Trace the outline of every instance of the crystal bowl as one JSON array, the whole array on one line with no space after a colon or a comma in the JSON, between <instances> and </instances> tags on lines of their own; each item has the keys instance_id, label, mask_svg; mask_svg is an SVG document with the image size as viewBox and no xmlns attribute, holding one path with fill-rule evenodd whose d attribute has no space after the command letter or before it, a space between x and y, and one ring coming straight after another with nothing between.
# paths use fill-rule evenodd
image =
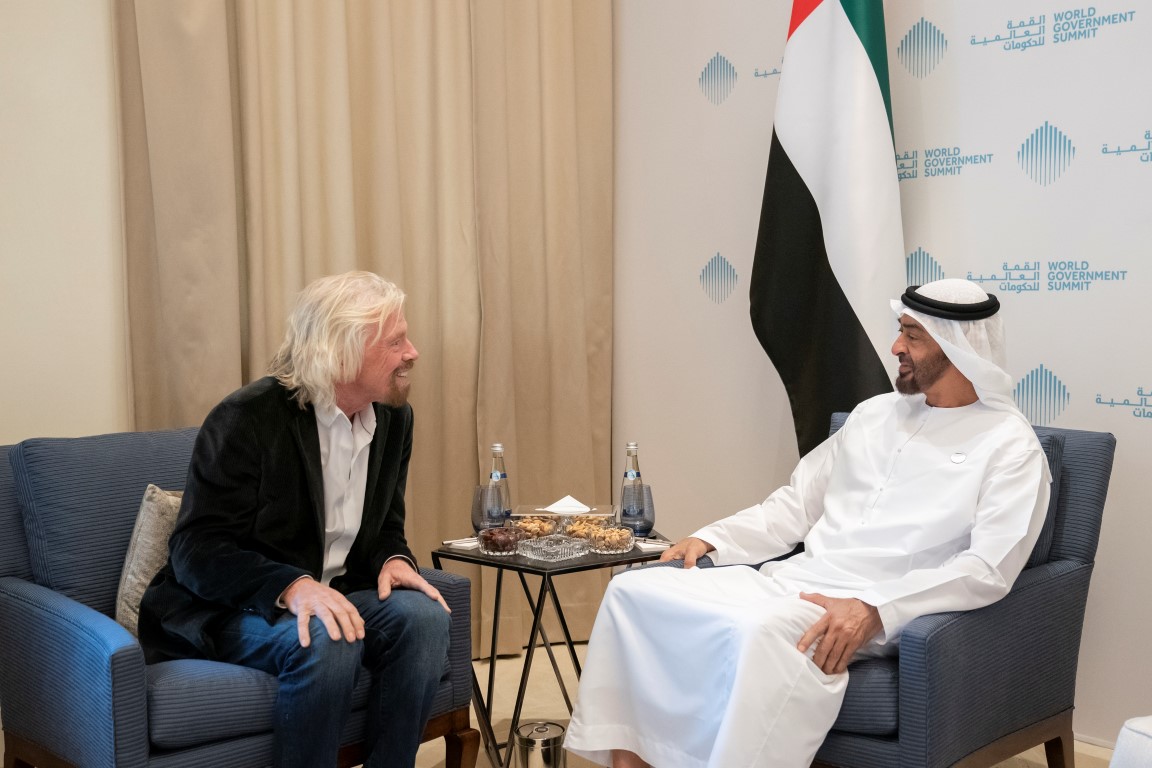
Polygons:
<instances>
[{"instance_id":1,"label":"crystal bowl","mask_svg":"<svg viewBox=\"0 0 1152 768\"><path fill-rule=\"evenodd\" d=\"M588 539L592 532L612 524L612 518L608 515L585 514L566 517L563 523L563 532L570 537Z\"/></svg>"},{"instance_id":2,"label":"crystal bowl","mask_svg":"<svg viewBox=\"0 0 1152 768\"><path fill-rule=\"evenodd\" d=\"M556 516L546 515L528 515L514 518L513 525L524 533L525 538L533 539L555 534L559 528L560 524L559 520Z\"/></svg>"},{"instance_id":3,"label":"crystal bowl","mask_svg":"<svg viewBox=\"0 0 1152 768\"><path fill-rule=\"evenodd\" d=\"M619 526L606 526L592 529L588 538L591 551L600 554L616 554L628 552L633 548L634 542L633 532L630 528Z\"/></svg>"},{"instance_id":4,"label":"crystal bowl","mask_svg":"<svg viewBox=\"0 0 1152 768\"><path fill-rule=\"evenodd\" d=\"M524 535L523 531L515 527L497 527L484 529L478 532L479 549L484 554L496 556L509 556L517 554L518 546Z\"/></svg>"},{"instance_id":5,"label":"crystal bowl","mask_svg":"<svg viewBox=\"0 0 1152 768\"><path fill-rule=\"evenodd\" d=\"M555 562L580 556L588 552L589 545L587 540L557 534L522 541L519 546L519 554L527 558L551 562Z\"/></svg>"}]
</instances>

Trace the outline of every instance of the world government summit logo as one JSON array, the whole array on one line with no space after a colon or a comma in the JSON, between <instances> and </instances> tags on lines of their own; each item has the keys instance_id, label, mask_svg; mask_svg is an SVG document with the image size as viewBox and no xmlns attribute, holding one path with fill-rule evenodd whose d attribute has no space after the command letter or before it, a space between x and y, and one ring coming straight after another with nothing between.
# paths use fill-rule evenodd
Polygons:
<instances>
[{"instance_id":1,"label":"world government summit logo","mask_svg":"<svg viewBox=\"0 0 1152 768\"><path fill-rule=\"evenodd\" d=\"M1104 406L1113 409L1117 409L1119 414L1129 414L1132 418L1145 419L1152 419L1152 386L1146 390L1143 385L1135 388L1135 394L1127 393L1120 400L1114 395L1105 400L1103 395L1098 393L1095 397L1095 403L1100 406Z\"/></svg>"},{"instance_id":2,"label":"world government summit logo","mask_svg":"<svg viewBox=\"0 0 1152 768\"><path fill-rule=\"evenodd\" d=\"M731 296L738 283L738 275L733 265L718 252L707 263L700 272L699 279L700 286L709 299L718 304L723 302Z\"/></svg>"},{"instance_id":3,"label":"world government summit logo","mask_svg":"<svg viewBox=\"0 0 1152 768\"><path fill-rule=\"evenodd\" d=\"M969 40L970 45L1008 52L1013 55L1051 45L1097 43L1114 28L1131 23L1135 20L1135 10L1108 12L1099 12L1096 5L1055 11L1051 16L1044 14L1010 18L1003 24L1003 28L972 34Z\"/></svg>"},{"instance_id":4,"label":"world government summit logo","mask_svg":"<svg viewBox=\"0 0 1152 768\"><path fill-rule=\"evenodd\" d=\"M718 106L726 100L736 86L738 75L736 69L729 60L717 52L700 73L698 81L701 92L713 104Z\"/></svg>"},{"instance_id":5,"label":"world government summit logo","mask_svg":"<svg viewBox=\"0 0 1152 768\"><path fill-rule=\"evenodd\" d=\"M944 271L939 262L921 247L906 255L906 276L908 285L922 285L946 278Z\"/></svg>"},{"instance_id":6,"label":"world government summit logo","mask_svg":"<svg viewBox=\"0 0 1152 768\"><path fill-rule=\"evenodd\" d=\"M921 17L920 21L913 25L901 40L896 49L897 56L901 63L910 74L918 78L923 78L930 74L943 59L948 49L948 41L942 32L934 25Z\"/></svg>"},{"instance_id":7,"label":"world government summit logo","mask_svg":"<svg viewBox=\"0 0 1152 768\"><path fill-rule=\"evenodd\" d=\"M1037 128L1033 132L1021 145L1016 154L1018 163L1023 171L1035 182L1042 186L1046 186L1058 180L1067 170L1075 158L1076 148L1071 141L1061 130L1045 121L1043 125Z\"/></svg>"},{"instance_id":8,"label":"world government summit logo","mask_svg":"<svg viewBox=\"0 0 1152 768\"><path fill-rule=\"evenodd\" d=\"M1032 424L1039 426L1050 425L1063 411L1070 401L1070 393L1064 383L1043 364L1020 379L1013 392L1013 398L1017 406Z\"/></svg>"}]
</instances>

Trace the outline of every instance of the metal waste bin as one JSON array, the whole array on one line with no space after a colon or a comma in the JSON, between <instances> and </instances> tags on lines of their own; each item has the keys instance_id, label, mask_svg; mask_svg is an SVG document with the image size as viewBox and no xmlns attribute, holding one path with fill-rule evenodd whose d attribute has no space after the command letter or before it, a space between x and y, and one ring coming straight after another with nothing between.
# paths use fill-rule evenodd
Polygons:
<instances>
[{"instance_id":1,"label":"metal waste bin","mask_svg":"<svg viewBox=\"0 0 1152 768\"><path fill-rule=\"evenodd\" d=\"M522 724L516 730L514 738L512 768L564 768L566 764L563 743L565 728L555 722L531 722Z\"/></svg>"}]
</instances>

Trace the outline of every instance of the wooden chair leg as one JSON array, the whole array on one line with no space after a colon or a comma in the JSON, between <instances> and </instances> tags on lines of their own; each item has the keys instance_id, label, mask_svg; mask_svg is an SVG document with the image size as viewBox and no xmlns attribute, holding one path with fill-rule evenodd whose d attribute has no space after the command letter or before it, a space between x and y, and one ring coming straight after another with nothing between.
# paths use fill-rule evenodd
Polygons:
<instances>
[{"instance_id":1,"label":"wooden chair leg","mask_svg":"<svg viewBox=\"0 0 1152 768\"><path fill-rule=\"evenodd\" d=\"M446 757L445 768L475 768L480 744L480 733L471 727L470 706L436 716L429 721L421 738L422 743L441 737L445 738ZM351 768L362 765L365 759L365 748L361 742L342 746L338 757L337 768Z\"/></svg>"},{"instance_id":2,"label":"wooden chair leg","mask_svg":"<svg viewBox=\"0 0 1152 768\"><path fill-rule=\"evenodd\" d=\"M471 727L470 708L463 708L449 713L450 719L447 730L444 735L446 751L445 768L475 768L480 746L480 732Z\"/></svg>"},{"instance_id":3,"label":"wooden chair leg","mask_svg":"<svg viewBox=\"0 0 1152 768\"><path fill-rule=\"evenodd\" d=\"M1045 752L1048 768L1074 768L1075 764L1074 736L1069 723L1068 729L1062 729L1060 735L1045 742Z\"/></svg>"},{"instance_id":4,"label":"wooden chair leg","mask_svg":"<svg viewBox=\"0 0 1152 768\"><path fill-rule=\"evenodd\" d=\"M71 768L70 764L37 744L6 732L4 736L4 768Z\"/></svg>"},{"instance_id":5,"label":"wooden chair leg","mask_svg":"<svg viewBox=\"0 0 1152 768\"><path fill-rule=\"evenodd\" d=\"M480 732L470 728L464 731L451 733L445 736L446 752L445 768L475 768L480 746Z\"/></svg>"},{"instance_id":6,"label":"wooden chair leg","mask_svg":"<svg viewBox=\"0 0 1152 768\"><path fill-rule=\"evenodd\" d=\"M1000 763L1040 744L1044 743L1048 768L1074 768L1074 738L1072 728L1072 709L1059 714L1007 735L977 750L954 764L953 768L986 768Z\"/></svg>"}]
</instances>

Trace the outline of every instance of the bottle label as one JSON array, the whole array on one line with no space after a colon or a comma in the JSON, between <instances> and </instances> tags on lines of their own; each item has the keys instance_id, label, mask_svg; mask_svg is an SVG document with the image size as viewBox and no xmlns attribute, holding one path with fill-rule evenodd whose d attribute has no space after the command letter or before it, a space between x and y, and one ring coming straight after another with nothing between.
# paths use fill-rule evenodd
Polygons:
<instances>
[{"instance_id":1,"label":"bottle label","mask_svg":"<svg viewBox=\"0 0 1152 768\"><path fill-rule=\"evenodd\" d=\"M490 479L494 481L498 481L504 479L507 477L506 473L496 472L498 471L493 471L490 475Z\"/></svg>"},{"instance_id":2,"label":"bottle label","mask_svg":"<svg viewBox=\"0 0 1152 768\"><path fill-rule=\"evenodd\" d=\"M626 470L625 474L625 478L630 480L637 479L641 477L639 470Z\"/></svg>"}]
</instances>

